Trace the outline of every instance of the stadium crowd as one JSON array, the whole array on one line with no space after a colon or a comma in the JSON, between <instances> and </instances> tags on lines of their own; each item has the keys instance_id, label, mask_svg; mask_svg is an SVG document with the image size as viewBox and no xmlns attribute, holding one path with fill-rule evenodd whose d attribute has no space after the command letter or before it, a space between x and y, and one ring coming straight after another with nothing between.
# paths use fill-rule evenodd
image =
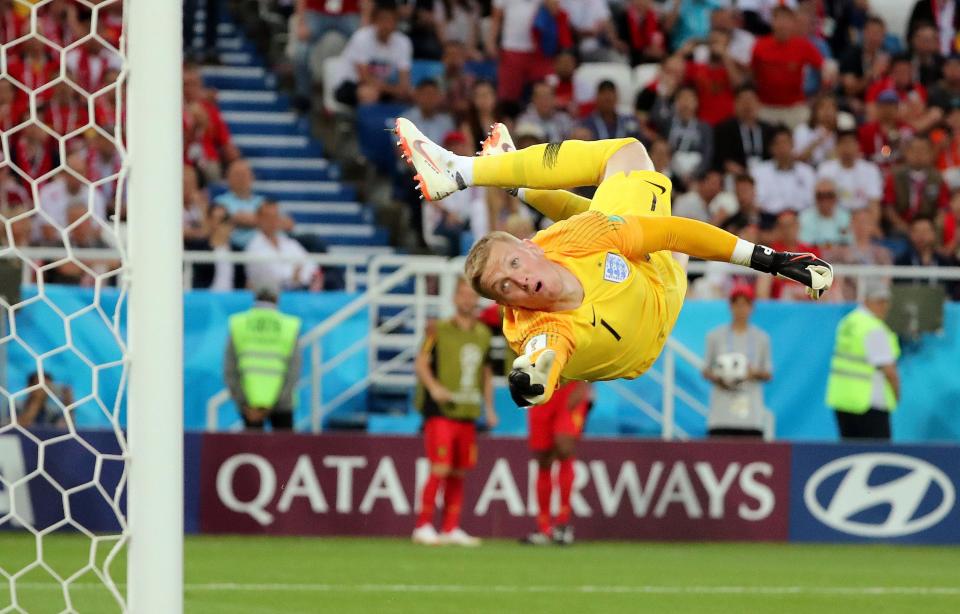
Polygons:
<instances>
[{"instance_id":1,"label":"stadium crowd","mask_svg":"<svg viewBox=\"0 0 960 614\"><path fill-rule=\"evenodd\" d=\"M427 136L460 154L475 151L491 122L504 121L520 147L551 141L635 136L646 144L659 170L674 180L674 213L709 222L783 250L815 252L838 264L955 265L960 245L960 54L956 23L929 0L917 1L905 32L891 31L865 0L619 0L418 0L401 3L296 1L290 21L300 107L310 106L309 45L333 33L351 33L339 57L340 79L322 86L361 117L379 104L409 105L401 114L415 122ZM505 229L522 216L540 226L533 211L501 191L472 188L437 203L420 203L405 174L398 173L395 193L407 206L424 248L453 256L489 229ZM739 281L720 266L695 283L694 296L722 297ZM790 286L767 280L756 288L759 298L799 298ZM835 299L852 299L847 286Z\"/></svg>"}]
</instances>

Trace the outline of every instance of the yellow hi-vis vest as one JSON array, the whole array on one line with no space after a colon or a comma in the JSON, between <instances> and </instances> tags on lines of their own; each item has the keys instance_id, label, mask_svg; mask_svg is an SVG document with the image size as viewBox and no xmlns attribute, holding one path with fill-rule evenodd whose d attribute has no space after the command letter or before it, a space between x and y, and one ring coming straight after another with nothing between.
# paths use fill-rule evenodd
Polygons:
<instances>
[{"instance_id":1,"label":"yellow hi-vis vest","mask_svg":"<svg viewBox=\"0 0 960 614\"><path fill-rule=\"evenodd\" d=\"M881 329L889 336L893 349L894 359L898 358L900 354L899 344L896 336L883 321L864 309L856 309L841 320L838 326L828 382L826 404L835 410L856 414L863 414L870 408L874 379L878 369L867 360L866 342L868 335L877 329ZM888 411L893 411L896 407L896 398L890 382L884 377L884 393Z\"/></svg>"},{"instance_id":2,"label":"yellow hi-vis vest","mask_svg":"<svg viewBox=\"0 0 960 614\"><path fill-rule=\"evenodd\" d=\"M229 317L229 328L237 358L237 364L242 386L248 405L252 407L272 408L278 400L283 387L290 359L295 350L301 324L300 318L281 313L274 309L255 307L247 311Z\"/></svg>"}]
</instances>

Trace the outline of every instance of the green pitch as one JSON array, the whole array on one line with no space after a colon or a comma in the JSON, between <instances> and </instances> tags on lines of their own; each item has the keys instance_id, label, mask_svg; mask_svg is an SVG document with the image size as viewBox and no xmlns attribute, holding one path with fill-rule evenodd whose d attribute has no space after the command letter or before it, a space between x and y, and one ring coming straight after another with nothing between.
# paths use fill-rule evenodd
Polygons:
<instances>
[{"instance_id":1,"label":"green pitch","mask_svg":"<svg viewBox=\"0 0 960 614\"><path fill-rule=\"evenodd\" d=\"M192 537L186 541L186 612L201 614L436 612L605 613L627 612L754 613L938 613L960 613L960 548L750 544L581 543L569 548L532 548L501 541L470 549L416 547L403 540L209 537ZM44 540L44 559L56 573L68 575L83 567L91 556L102 562L110 543L91 552L89 539L59 535ZM66 607L62 592L47 571L37 568L18 579L18 605L31 614L61 611ZM86 574L70 592L75 611L99 614L118 610L93 574ZM0 537L0 569L19 569L35 560L33 538L22 534L2 533ZM14 611L7 579L0 577L0 612ZM123 582L123 558L113 563L118 581Z\"/></svg>"}]
</instances>

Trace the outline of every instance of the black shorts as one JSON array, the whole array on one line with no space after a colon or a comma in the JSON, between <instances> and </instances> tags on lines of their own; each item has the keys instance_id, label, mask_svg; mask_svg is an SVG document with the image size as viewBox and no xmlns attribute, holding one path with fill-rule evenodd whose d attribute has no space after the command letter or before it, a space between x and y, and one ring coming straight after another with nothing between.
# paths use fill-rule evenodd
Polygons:
<instances>
[{"instance_id":1,"label":"black shorts","mask_svg":"<svg viewBox=\"0 0 960 614\"><path fill-rule=\"evenodd\" d=\"M872 408L863 414L855 414L847 412L835 411L836 418L841 438L846 439L864 439L887 440L891 439L890 411Z\"/></svg>"},{"instance_id":2,"label":"black shorts","mask_svg":"<svg viewBox=\"0 0 960 614\"><path fill-rule=\"evenodd\" d=\"M713 428L708 430L708 436L713 437L744 438L763 439L763 432L757 429L723 428Z\"/></svg>"}]
</instances>

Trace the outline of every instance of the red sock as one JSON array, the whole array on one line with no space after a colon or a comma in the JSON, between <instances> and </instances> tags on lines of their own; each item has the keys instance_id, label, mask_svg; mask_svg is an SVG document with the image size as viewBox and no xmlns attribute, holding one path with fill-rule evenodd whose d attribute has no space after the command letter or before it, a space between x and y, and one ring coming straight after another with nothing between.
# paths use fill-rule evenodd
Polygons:
<instances>
[{"instance_id":1,"label":"red sock","mask_svg":"<svg viewBox=\"0 0 960 614\"><path fill-rule=\"evenodd\" d=\"M536 487L539 511L537 517L537 522L538 530L543 533L549 534L551 529L551 522L550 507L552 492L552 483L551 468L538 467Z\"/></svg>"},{"instance_id":2,"label":"red sock","mask_svg":"<svg viewBox=\"0 0 960 614\"><path fill-rule=\"evenodd\" d=\"M463 476L456 476L450 475L446 480L444 495L444 512L443 517L442 532L448 532L458 527L464 495L464 480Z\"/></svg>"},{"instance_id":3,"label":"red sock","mask_svg":"<svg viewBox=\"0 0 960 614\"><path fill-rule=\"evenodd\" d=\"M441 478L431 473L422 491L421 504L421 509L416 524L416 528L433 523L437 493L442 480Z\"/></svg>"},{"instance_id":4,"label":"red sock","mask_svg":"<svg viewBox=\"0 0 960 614\"><path fill-rule=\"evenodd\" d=\"M559 468L558 477L560 497L560 507L557 522L560 525L568 524L571 516L570 500L572 488L574 480L574 458L568 458L559 461Z\"/></svg>"}]
</instances>

